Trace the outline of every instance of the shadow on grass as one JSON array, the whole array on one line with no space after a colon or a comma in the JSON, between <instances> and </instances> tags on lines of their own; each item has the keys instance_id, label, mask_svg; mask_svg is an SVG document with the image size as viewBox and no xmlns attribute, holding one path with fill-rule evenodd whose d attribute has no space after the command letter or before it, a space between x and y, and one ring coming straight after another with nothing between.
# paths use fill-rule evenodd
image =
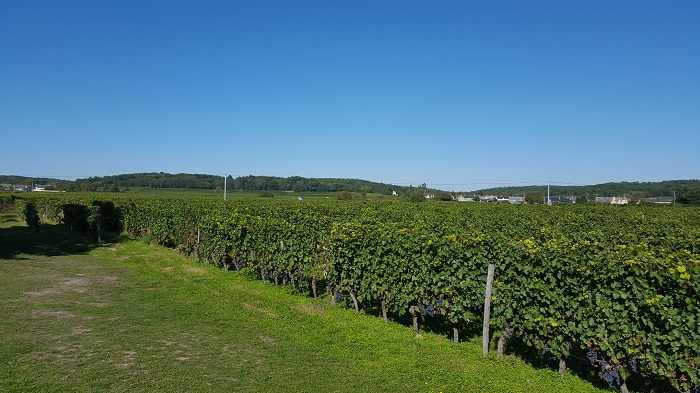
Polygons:
<instances>
[{"instance_id":1,"label":"shadow on grass","mask_svg":"<svg viewBox=\"0 0 700 393\"><path fill-rule=\"evenodd\" d=\"M436 313L432 318L427 313L424 317L418 316L419 331L435 334L451 341L455 340L453 326L446 316L442 315ZM461 322L457 325L459 342L465 342L470 341L476 337L480 337L482 333L482 319L465 322ZM406 311L400 314L389 312L387 316L388 321L400 324L409 327L413 327L413 316ZM378 317L382 316L381 306L378 304L370 304L362 303L360 308L364 314ZM352 310L353 306L348 296L343 296L338 305ZM308 296L313 296L309 293L302 293ZM493 336L493 329L490 335Z\"/></svg>"},{"instance_id":2,"label":"shadow on grass","mask_svg":"<svg viewBox=\"0 0 700 393\"><path fill-rule=\"evenodd\" d=\"M100 245L93 236L83 235L72 232L63 225L47 224L41 224L38 231L25 226L13 226L5 228L0 228L0 259L26 259L21 256L23 255L54 256L84 254Z\"/></svg>"},{"instance_id":3,"label":"shadow on grass","mask_svg":"<svg viewBox=\"0 0 700 393\"><path fill-rule=\"evenodd\" d=\"M521 336L514 336L508 342L505 349L506 354L511 354L523 360L534 367L540 369L547 368L554 371L558 371L560 361L549 354L542 355L541 351L528 344ZM570 356L566 360L566 373L569 373L589 382L598 389L609 389L609 384L603 381L599 373L599 367L593 366L587 358L586 350L578 348L572 348ZM653 393L671 392L675 391L668 381L657 378L652 378L633 373L626 381L628 389L634 392ZM614 385L613 390L619 390L619 387Z\"/></svg>"}]
</instances>

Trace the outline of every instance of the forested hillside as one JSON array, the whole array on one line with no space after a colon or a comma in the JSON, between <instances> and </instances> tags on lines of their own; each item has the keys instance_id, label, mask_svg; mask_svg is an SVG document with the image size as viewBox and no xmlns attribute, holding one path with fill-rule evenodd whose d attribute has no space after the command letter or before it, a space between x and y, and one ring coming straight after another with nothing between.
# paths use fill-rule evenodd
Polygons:
<instances>
[{"instance_id":1,"label":"forested hillside","mask_svg":"<svg viewBox=\"0 0 700 393\"><path fill-rule=\"evenodd\" d=\"M153 172L84 178L73 181L45 178L0 175L0 184L49 185L48 189L64 191L122 191L130 187L204 189L223 189L224 185L223 177L217 175ZM425 184L416 186L399 186L358 179L286 177L252 176L227 177L226 188L230 190L279 191L310 192L333 192L344 191L390 195L395 191L402 195L418 195L422 197L429 193L437 195L440 191L426 188ZM676 203L700 205L700 180L670 180L659 182L618 182L581 186L549 185L549 194L555 196L576 196L579 201L592 201L598 196L625 196L633 200L641 198L675 198ZM532 201L540 201L548 194L547 185L491 188L465 192L478 195L495 195L526 196Z\"/></svg>"},{"instance_id":2,"label":"forested hillside","mask_svg":"<svg viewBox=\"0 0 700 393\"><path fill-rule=\"evenodd\" d=\"M63 180L58 179L41 177L39 178L30 177L13 175L0 175L0 184L19 184L23 185L40 184L49 184L57 182L62 182Z\"/></svg>"},{"instance_id":3,"label":"forested hillside","mask_svg":"<svg viewBox=\"0 0 700 393\"><path fill-rule=\"evenodd\" d=\"M673 198L674 192L678 203L700 203L700 180L670 180L659 182L614 182L595 185L577 186L549 185L549 195L576 196L581 200L593 200L598 196L625 196L633 198L649 198L660 197ZM548 192L547 185L506 187L483 189L471 192L480 195L531 195L546 196Z\"/></svg>"},{"instance_id":4,"label":"forested hillside","mask_svg":"<svg viewBox=\"0 0 700 393\"><path fill-rule=\"evenodd\" d=\"M307 178L296 176L287 178L270 176L246 176L234 178L230 176L227 179L226 186L228 190L272 190L306 192L331 192L344 191L388 194L407 187L402 187L356 179L322 178ZM171 174L159 172L161 173L140 173L78 179L72 184L72 189L78 191L87 191L110 190L115 188L134 187L169 188L212 189L223 189L224 185L223 177L214 175L198 174Z\"/></svg>"}]
</instances>

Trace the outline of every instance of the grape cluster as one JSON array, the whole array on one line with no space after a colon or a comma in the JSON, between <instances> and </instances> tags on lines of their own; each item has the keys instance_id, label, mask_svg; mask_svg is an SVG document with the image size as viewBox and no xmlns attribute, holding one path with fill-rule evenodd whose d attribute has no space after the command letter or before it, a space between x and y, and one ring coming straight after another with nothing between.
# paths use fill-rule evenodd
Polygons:
<instances>
[{"instance_id":1,"label":"grape cluster","mask_svg":"<svg viewBox=\"0 0 700 393\"><path fill-rule=\"evenodd\" d=\"M587 357L591 364L595 364L596 363L598 359L598 355L597 352L590 350L588 351L587 352Z\"/></svg>"},{"instance_id":2,"label":"grape cluster","mask_svg":"<svg viewBox=\"0 0 700 393\"><path fill-rule=\"evenodd\" d=\"M638 370L638 359L633 359L635 360L630 360L629 363L631 370L636 373Z\"/></svg>"},{"instance_id":3,"label":"grape cluster","mask_svg":"<svg viewBox=\"0 0 700 393\"><path fill-rule=\"evenodd\" d=\"M421 317L421 321L423 322L425 321L426 309L423 304L418 304L418 306L420 313Z\"/></svg>"},{"instance_id":4,"label":"grape cluster","mask_svg":"<svg viewBox=\"0 0 700 393\"><path fill-rule=\"evenodd\" d=\"M418 306L420 313L421 317L421 321L424 322L425 320L425 316L427 315L431 317L435 317L436 311L434 304L430 304L426 306L422 304L419 303ZM442 307L443 301L443 295L439 295L442 296L436 300L436 303L438 307ZM399 316L400 318L401 314L399 311Z\"/></svg>"},{"instance_id":5,"label":"grape cluster","mask_svg":"<svg viewBox=\"0 0 700 393\"><path fill-rule=\"evenodd\" d=\"M619 371L618 368L611 365L604 359L601 362L601 371L603 380L608 383L608 384L611 389L614 383L620 386L621 382Z\"/></svg>"}]
</instances>

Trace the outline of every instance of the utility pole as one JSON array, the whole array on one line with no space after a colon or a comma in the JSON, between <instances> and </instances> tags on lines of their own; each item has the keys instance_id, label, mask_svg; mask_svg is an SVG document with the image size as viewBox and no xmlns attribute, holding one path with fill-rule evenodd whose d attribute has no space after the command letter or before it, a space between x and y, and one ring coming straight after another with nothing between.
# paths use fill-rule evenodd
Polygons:
<instances>
[{"instance_id":1,"label":"utility pole","mask_svg":"<svg viewBox=\"0 0 700 393\"><path fill-rule=\"evenodd\" d=\"M224 201L226 201L226 197L227 181L227 176L229 175L224 175Z\"/></svg>"}]
</instances>

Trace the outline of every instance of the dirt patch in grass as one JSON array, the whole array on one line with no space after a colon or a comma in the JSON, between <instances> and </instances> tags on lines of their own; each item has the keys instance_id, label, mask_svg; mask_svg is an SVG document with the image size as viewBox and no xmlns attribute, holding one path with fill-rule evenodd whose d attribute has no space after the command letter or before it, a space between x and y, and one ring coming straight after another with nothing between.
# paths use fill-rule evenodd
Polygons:
<instances>
[{"instance_id":1,"label":"dirt patch in grass","mask_svg":"<svg viewBox=\"0 0 700 393\"><path fill-rule=\"evenodd\" d=\"M46 318L76 318L77 315L66 311L36 310L31 312L32 319L33 318L41 319Z\"/></svg>"},{"instance_id":2,"label":"dirt patch in grass","mask_svg":"<svg viewBox=\"0 0 700 393\"><path fill-rule=\"evenodd\" d=\"M254 312L258 314L264 315L271 318L276 318L275 314L269 311L259 307L246 303L241 303L242 306L246 309Z\"/></svg>"},{"instance_id":3,"label":"dirt patch in grass","mask_svg":"<svg viewBox=\"0 0 700 393\"><path fill-rule=\"evenodd\" d=\"M24 292L25 295L32 298L58 295L67 292L72 292L85 293L88 289L88 280L81 278L71 278L65 279L56 282L51 286L39 291L30 291Z\"/></svg>"},{"instance_id":4,"label":"dirt patch in grass","mask_svg":"<svg viewBox=\"0 0 700 393\"><path fill-rule=\"evenodd\" d=\"M195 266L186 266L183 270L185 273L193 275L198 275L200 276L209 274L207 270L201 267Z\"/></svg>"},{"instance_id":5,"label":"dirt patch in grass","mask_svg":"<svg viewBox=\"0 0 700 393\"><path fill-rule=\"evenodd\" d=\"M318 316L321 315L326 315L327 311L325 307L319 304L307 303L309 304L298 304L297 309L301 314L308 315Z\"/></svg>"},{"instance_id":6,"label":"dirt patch in grass","mask_svg":"<svg viewBox=\"0 0 700 393\"><path fill-rule=\"evenodd\" d=\"M50 286L44 289L36 291L25 291L24 295L33 298L59 295L69 293L89 294L94 292L93 287L97 285L111 284L119 281L119 277L109 276L93 276L89 277L84 274L75 274L80 277L57 278L54 273L43 277L39 277L51 282Z\"/></svg>"}]
</instances>

